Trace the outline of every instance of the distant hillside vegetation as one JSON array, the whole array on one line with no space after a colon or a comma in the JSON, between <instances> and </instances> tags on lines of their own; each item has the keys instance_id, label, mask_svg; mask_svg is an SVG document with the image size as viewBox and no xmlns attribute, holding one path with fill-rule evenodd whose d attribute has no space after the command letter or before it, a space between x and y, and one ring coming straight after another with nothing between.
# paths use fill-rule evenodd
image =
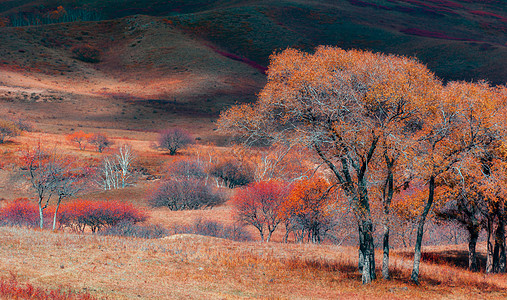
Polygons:
<instances>
[{"instance_id":1,"label":"distant hillside vegetation","mask_svg":"<svg viewBox=\"0 0 507 300\"><path fill-rule=\"evenodd\" d=\"M1 2L0 12L4 25L40 24L79 20L113 19L138 14L163 17L165 22L222 51L229 53L229 58L240 59L266 67L269 61L269 57L274 51L292 47L311 51L317 44L333 45L345 48L357 48L417 57L444 79L458 79L473 80L486 79L494 83L507 83L507 6L504 0L335 0L308 1L202 0L138 1L98 0L87 1L81 0L47 1L12 0ZM66 12L57 10L60 4Z\"/></svg>"}]
</instances>

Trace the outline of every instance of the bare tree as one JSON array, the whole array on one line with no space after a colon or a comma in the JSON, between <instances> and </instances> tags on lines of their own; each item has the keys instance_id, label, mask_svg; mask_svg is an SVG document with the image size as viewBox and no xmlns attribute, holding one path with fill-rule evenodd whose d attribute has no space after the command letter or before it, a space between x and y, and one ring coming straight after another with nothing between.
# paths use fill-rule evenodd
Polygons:
<instances>
[{"instance_id":1,"label":"bare tree","mask_svg":"<svg viewBox=\"0 0 507 300\"><path fill-rule=\"evenodd\" d=\"M87 186L88 175L83 168L77 166L77 165L74 161L61 159L56 159L55 162L55 174L54 172L55 179L52 191L57 198L56 205L53 217L53 225L52 229L56 230L57 217L58 211L61 203L64 199L72 197Z\"/></svg>"},{"instance_id":2,"label":"bare tree","mask_svg":"<svg viewBox=\"0 0 507 300\"><path fill-rule=\"evenodd\" d=\"M193 142L191 135L186 131L179 128L175 128L171 129L168 129L162 132L159 137L158 143L158 147L165 150L169 151L169 155L176 155L177 151L185 147Z\"/></svg>"},{"instance_id":3,"label":"bare tree","mask_svg":"<svg viewBox=\"0 0 507 300\"><path fill-rule=\"evenodd\" d=\"M97 133L92 135L92 136L88 138L88 142L96 147L96 148L99 153L102 153L104 149L111 147L112 144L113 146L113 142L105 135L100 133Z\"/></svg>"},{"instance_id":4,"label":"bare tree","mask_svg":"<svg viewBox=\"0 0 507 300\"><path fill-rule=\"evenodd\" d=\"M130 184L133 175L132 168L132 164L135 159L135 155L130 145L125 144L120 147L117 154L115 154L116 160L117 161L120 173L120 187L123 188Z\"/></svg>"},{"instance_id":5,"label":"bare tree","mask_svg":"<svg viewBox=\"0 0 507 300\"><path fill-rule=\"evenodd\" d=\"M130 145L124 145L119 148L117 153L103 158L98 169L98 184L105 190L117 189L126 187L132 184L134 174L132 165L135 159L135 155Z\"/></svg>"},{"instance_id":6,"label":"bare tree","mask_svg":"<svg viewBox=\"0 0 507 300\"><path fill-rule=\"evenodd\" d=\"M83 188L84 181L86 176L82 169L77 167L74 161L54 153L50 153L43 149L42 145L39 143L37 147L24 152L21 159L24 166L28 170L31 184L37 195L37 200L39 212L39 224L42 229L44 225L44 216L43 212L48 206L52 197L57 197L56 207L53 219L53 229L56 228L57 213L60 205L63 200L74 195Z\"/></svg>"}]
</instances>

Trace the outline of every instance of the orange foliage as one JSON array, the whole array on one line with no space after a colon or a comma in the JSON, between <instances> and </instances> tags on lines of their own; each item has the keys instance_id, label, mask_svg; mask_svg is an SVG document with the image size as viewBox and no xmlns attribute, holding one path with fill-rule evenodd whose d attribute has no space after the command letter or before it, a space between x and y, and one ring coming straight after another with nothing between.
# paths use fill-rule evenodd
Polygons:
<instances>
[{"instance_id":1,"label":"orange foliage","mask_svg":"<svg viewBox=\"0 0 507 300\"><path fill-rule=\"evenodd\" d=\"M322 178L303 179L295 182L291 190L290 195L280 208L280 215L286 222L287 232L292 231L295 236L296 240L302 241L306 236L310 242L320 242L325 231L329 230L330 217L333 215L332 208L336 200L331 197L333 186Z\"/></svg>"},{"instance_id":2,"label":"orange foliage","mask_svg":"<svg viewBox=\"0 0 507 300\"><path fill-rule=\"evenodd\" d=\"M66 136L65 138L70 142L78 144L80 150L85 150L86 145L85 144L86 141L92 137L92 134L85 133L82 131L78 131L67 135Z\"/></svg>"},{"instance_id":3,"label":"orange foliage","mask_svg":"<svg viewBox=\"0 0 507 300\"><path fill-rule=\"evenodd\" d=\"M56 10L50 12L49 15L50 18L56 20L60 19L62 17L67 14L66 10L65 9L63 6L58 6Z\"/></svg>"}]
</instances>

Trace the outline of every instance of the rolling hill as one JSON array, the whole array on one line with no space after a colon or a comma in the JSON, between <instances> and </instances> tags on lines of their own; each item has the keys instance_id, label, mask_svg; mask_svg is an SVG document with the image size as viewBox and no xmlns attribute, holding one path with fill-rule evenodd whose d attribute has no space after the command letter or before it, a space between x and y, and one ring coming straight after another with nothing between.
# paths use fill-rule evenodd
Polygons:
<instances>
[{"instance_id":1,"label":"rolling hill","mask_svg":"<svg viewBox=\"0 0 507 300\"><path fill-rule=\"evenodd\" d=\"M503 83L507 81L507 8L501 0L472 1L468 0L414 0L268 1L238 0L150 1L86 1L78 0L56 1L15 1L4 1L0 7L0 15L12 24L49 23L76 19L105 20L117 20L109 22L127 22L123 18L136 14L143 14L147 20L140 31L156 31L162 28L145 24L164 22L169 27L197 43L219 49L218 53L227 53L226 57L248 62L252 65L267 66L272 51L293 47L310 51L318 44L334 45L344 48L358 48L417 57L444 79L488 80L494 83ZM148 56L155 52L162 56L168 45L161 42L151 45L150 52L131 43L123 43L136 49L123 48L122 52L131 52L135 55ZM78 27L94 27L94 23L82 22L69 25L76 29L56 38L67 47L72 47L68 40L84 37ZM48 30L43 27L26 30L36 39L43 39ZM66 16L51 14L55 12L57 5L63 5L67 12ZM102 42L101 46L110 49L121 47L117 42ZM2 55L4 63L13 59L3 51ZM125 35L132 35L132 27L126 25ZM45 43L47 48L53 49L54 45ZM162 68L165 75L171 70ZM179 53L168 53L172 58ZM164 35L163 29L158 36Z\"/></svg>"}]
</instances>

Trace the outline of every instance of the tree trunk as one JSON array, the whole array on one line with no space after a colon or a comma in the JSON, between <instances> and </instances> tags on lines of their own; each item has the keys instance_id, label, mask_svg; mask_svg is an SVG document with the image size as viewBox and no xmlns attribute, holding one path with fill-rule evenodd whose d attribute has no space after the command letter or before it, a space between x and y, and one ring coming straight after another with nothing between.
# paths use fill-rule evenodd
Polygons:
<instances>
[{"instance_id":1,"label":"tree trunk","mask_svg":"<svg viewBox=\"0 0 507 300\"><path fill-rule=\"evenodd\" d=\"M487 254L486 269L486 273L491 273L494 271L493 256L493 246L492 242L493 224L493 219L490 217L488 217L487 222Z\"/></svg>"},{"instance_id":2,"label":"tree trunk","mask_svg":"<svg viewBox=\"0 0 507 300\"><path fill-rule=\"evenodd\" d=\"M469 259L468 260L469 270L473 272L477 272L478 270L477 258L476 253L476 246L479 234L479 228L477 227L471 227L473 228L469 228L469 256L468 254Z\"/></svg>"},{"instance_id":3,"label":"tree trunk","mask_svg":"<svg viewBox=\"0 0 507 300\"><path fill-rule=\"evenodd\" d=\"M389 228L388 221L387 217L385 217L383 227L384 227L383 238L383 251L382 270L382 274L384 279L390 279L389 270Z\"/></svg>"},{"instance_id":4,"label":"tree trunk","mask_svg":"<svg viewBox=\"0 0 507 300\"><path fill-rule=\"evenodd\" d=\"M363 260L362 267L362 283L365 284L371 283L376 277L375 271L374 248L372 231L373 227L372 221L367 219L368 220L361 220L359 228L360 232L360 257L362 256Z\"/></svg>"},{"instance_id":5,"label":"tree trunk","mask_svg":"<svg viewBox=\"0 0 507 300\"><path fill-rule=\"evenodd\" d=\"M494 271L497 273L506 273L506 261L505 238L505 226L503 218L499 217L498 225L495 234L494 260Z\"/></svg>"},{"instance_id":6,"label":"tree trunk","mask_svg":"<svg viewBox=\"0 0 507 300\"><path fill-rule=\"evenodd\" d=\"M54 231L56 229L56 225L57 215L61 201L61 199L59 199L57 203L57 204L54 214L53 221L53 225L52 230Z\"/></svg>"},{"instance_id":7,"label":"tree trunk","mask_svg":"<svg viewBox=\"0 0 507 300\"><path fill-rule=\"evenodd\" d=\"M43 213L43 209L41 201L39 201L38 206L39 210L39 214L40 228L43 229L44 222Z\"/></svg>"},{"instance_id":8,"label":"tree trunk","mask_svg":"<svg viewBox=\"0 0 507 300\"><path fill-rule=\"evenodd\" d=\"M387 167L387 175L384 187L383 194L383 210L384 214L383 219L383 251L382 270L382 274L384 279L390 279L389 270L389 238L390 230L389 223L390 207L391 203L394 193L394 176L393 172L394 160L391 160L385 150L384 155Z\"/></svg>"},{"instance_id":9,"label":"tree trunk","mask_svg":"<svg viewBox=\"0 0 507 300\"><path fill-rule=\"evenodd\" d=\"M422 239L423 239L425 221L428 214L432 206L434 199L435 179L432 174L429 181L429 192L428 199L424 208L422 215L421 215L418 223L418 227L415 247L414 254L414 259L413 268L411 276L411 279L414 283L419 284L419 271L421 256Z\"/></svg>"}]
</instances>

